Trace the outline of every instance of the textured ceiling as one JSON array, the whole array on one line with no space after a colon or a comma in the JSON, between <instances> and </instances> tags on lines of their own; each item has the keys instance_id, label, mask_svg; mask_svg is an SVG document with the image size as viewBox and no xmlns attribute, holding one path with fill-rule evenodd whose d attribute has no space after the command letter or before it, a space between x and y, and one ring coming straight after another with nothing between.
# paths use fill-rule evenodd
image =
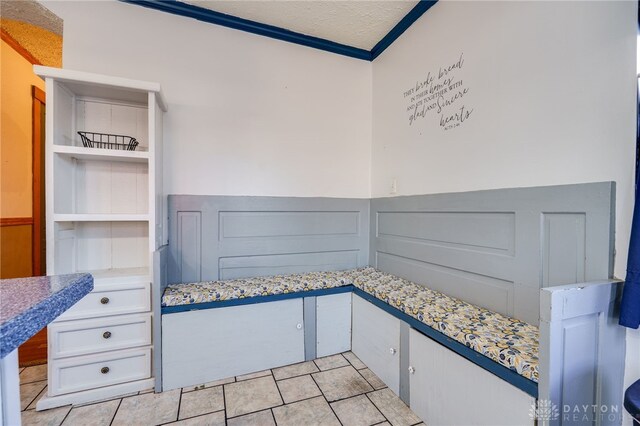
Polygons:
<instances>
[{"instance_id":1,"label":"textured ceiling","mask_svg":"<svg viewBox=\"0 0 640 426\"><path fill-rule=\"evenodd\" d=\"M34 0L6 1L4 0L0 2L0 16L5 19L9 19L22 22L36 26L52 32L60 36L63 34L63 20Z\"/></svg>"},{"instance_id":2,"label":"textured ceiling","mask_svg":"<svg viewBox=\"0 0 640 426\"><path fill-rule=\"evenodd\" d=\"M358 0L233 0L182 0L186 3L241 18L286 29L292 31L367 50L371 50L418 2L417 0L392 0L380 1Z\"/></svg>"}]
</instances>

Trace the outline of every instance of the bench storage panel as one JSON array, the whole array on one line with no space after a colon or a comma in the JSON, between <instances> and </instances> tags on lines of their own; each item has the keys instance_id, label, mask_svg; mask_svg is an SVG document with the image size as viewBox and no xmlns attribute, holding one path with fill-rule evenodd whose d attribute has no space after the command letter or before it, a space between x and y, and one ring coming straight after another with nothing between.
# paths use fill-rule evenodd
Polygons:
<instances>
[{"instance_id":1,"label":"bench storage panel","mask_svg":"<svg viewBox=\"0 0 640 426\"><path fill-rule=\"evenodd\" d=\"M472 363L459 355L412 329L410 333L410 373L409 377L410 387L410 407L427 424L436 425L533 425L534 421L530 414L535 402L535 398Z\"/></svg>"},{"instance_id":2,"label":"bench storage panel","mask_svg":"<svg viewBox=\"0 0 640 426\"><path fill-rule=\"evenodd\" d=\"M266 303L201 310L163 315L162 322L164 338L162 351L163 373L163 391L203 383L233 376L245 374L304 361L304 339L303 300L300 298Z\"/></svg>"},{"instance_id":3,"label":"bench storage panel","mask_svg":"<svg viewBox=\"0 0 640 426\"><path fill-rule=\"evenodd\" d=\"M351 292L332 295L322 296L316 297L316 357L323 357L351 350Z\"/></svg>"},{"instance_id":4,"label":"bench storage panel","mask_svg":"<svg viewBox=\"0 0 640 426\"><path fill-rule=\"evenodd\" d=\"M353 327L352 350L394 393L399 394L400 382L400 357L399 353L400 339L400 320L376 307L358 296L353 296Z\"/></svg>"}]
</instances>

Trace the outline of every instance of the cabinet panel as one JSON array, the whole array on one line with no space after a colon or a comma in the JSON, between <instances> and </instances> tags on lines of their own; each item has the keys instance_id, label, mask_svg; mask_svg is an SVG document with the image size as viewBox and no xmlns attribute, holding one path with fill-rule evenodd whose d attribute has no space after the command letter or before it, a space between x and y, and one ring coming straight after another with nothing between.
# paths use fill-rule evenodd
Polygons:
<instances>
[{"instance_id":1,"label":"cabinet panel","mask_svg":"<svg viewBox=\"0 0 640 426\"><path fill-rule=\"evenodd\" d=\"M356 295L353 295L353 311L352 350L390 389L399 395L399 378L400 358L399 354L400 336L400 320L392 316Z\"/></svg>"},{"instance_id":2,"label":"cabinet panel","mask_svg":"<svg viewBox=\"0 0 640 426\"><path fill-rule=\"evenodd\" d=\"M138 314L136 315L120 316L95 319L60 322L53 323L49 327L49 332L51 337L49 350L53 358L68 357L148 345L151 343L151 314Z\"/></svg>"},{"instance_id":3,"label":"cabinet panel","mask_svg":"<svg viewBox=\"0 0 640 426\"><path fill-rule=\"evenodd\" d=\"M410 405L412 410L422 418L426 424L437 425L533 425L534 422L530 416L530 410L534 403L534 398L418 332L412 329L410 333L410 364L414 371L410 376Z\"/></svg>"},{"instance_id":4,"label":"cabinet panel","mask_svg":"<svg viewBox=\"0 0 640 426\"><path fill-rule=\"evenodd\" d=\"M321 357L348 351L351 347L351 293L340 294L316 297L316 335L317 339L316 352L317 357Z\"/></svg>"},{"instance_id":5,"label":"cabinet panel","mask_svg":"<svg viewBox=\"0 0 640 426\"><path fill-rule=\"evenodd\" d=\"M168 314L162 316L162 342L163 390L199 384L227 377L249 373L304 361L304 343L303 302L302 298L282 301Z\"/></svg>"},{"instance_id":6,"label":"cabinet panel","mask_svg":"<svg viewBox=\"0 0 640 426\"><path fill-rule=\"evenodd\" d=\"M150 377L150 348L141 348L139 349L107 352L103 354L54 360L50 362L49 391L50 396L96 388L143 379Z\"/></svg>"}]
</instances>

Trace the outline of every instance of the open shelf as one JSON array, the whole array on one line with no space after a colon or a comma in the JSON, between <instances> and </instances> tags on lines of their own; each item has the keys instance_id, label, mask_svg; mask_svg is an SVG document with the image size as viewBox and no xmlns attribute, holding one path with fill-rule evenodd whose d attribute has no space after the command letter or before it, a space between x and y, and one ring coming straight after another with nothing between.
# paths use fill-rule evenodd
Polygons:
<instances>
[{"instance_id":1,"label":"open shelf","mask_svg":"<svg viewBox=\"0 0 640 426\"><path fill-rule=\"evenodd\" d=\"M131 268L121 268L98 270L88 270L80 271L78 272L90 273L94 279L94 284L98 285L101 284L126 284L134 282L151 281L150 271L148 267L135 267Z\"/></svg>"},{"instance_id":2,"label":"open shelf","mask_svg":"<svg viewBox=\"0 0 640 426\"><path fill-rule=\"evenodd\" d=\"M125 221L134 222L144 222L149 220L149 215L145 214L54 214L54 221L57 222L121 222Z\"/></svg>"},{"instance_id":3,"label":"open shelf","mask_svg":"<svg viewBox=\"0 0 640 426\"><path fill-rule=\"evenodd\" d=\"M149 223L142 221L121 221L111 220L107 221L94 220L70 220L77 218L68 217L69 220L57 221L53 222L55 272L59 274L90 271L94 271L100 279L115 279L132 275L149 275ZM113 215L61 215L65 216L115 216Z\"/></svg>"},{"instance_id":4,"label":"open shelf","mask_svg":"<svg viewBox=\"0 0 640 426\"><path fill-rule=\"evenodd\" d=\"M149 152L145 151L121 151L115 150L90 148L74 146L54 145L53 152L61 156L87 161L115 161L141 163L147 163L149 159Z\"/></svg>"}]
</instances>

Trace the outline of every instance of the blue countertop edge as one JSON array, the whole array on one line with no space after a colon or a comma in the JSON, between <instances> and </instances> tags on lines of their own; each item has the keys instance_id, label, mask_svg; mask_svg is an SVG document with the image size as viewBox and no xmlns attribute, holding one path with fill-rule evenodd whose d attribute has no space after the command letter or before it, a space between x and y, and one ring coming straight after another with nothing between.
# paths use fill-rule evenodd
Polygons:
<instances>
[{"instance_id":1,"label":"blue countertop edge","mask_svg":"<svg viewBox=\"0 0 640 426\"><path fill-rule=\"evenodd\" d=\"M11 284L18 286L37 286L48 288L51 293L37 301L23 300L17 300L25 305L24 309L4 321L0 326L0 359L5 357L67 310L87 294L93 290L94 282L92 275L85 273L67 275L23 278L12 280L3 280L0 290L9 291L15 291L15 288L5 288ZM24 291L25 299L34 296L28 291ZM1 303L0 307L5 308Z\"/></svg>"}]
</instances>

